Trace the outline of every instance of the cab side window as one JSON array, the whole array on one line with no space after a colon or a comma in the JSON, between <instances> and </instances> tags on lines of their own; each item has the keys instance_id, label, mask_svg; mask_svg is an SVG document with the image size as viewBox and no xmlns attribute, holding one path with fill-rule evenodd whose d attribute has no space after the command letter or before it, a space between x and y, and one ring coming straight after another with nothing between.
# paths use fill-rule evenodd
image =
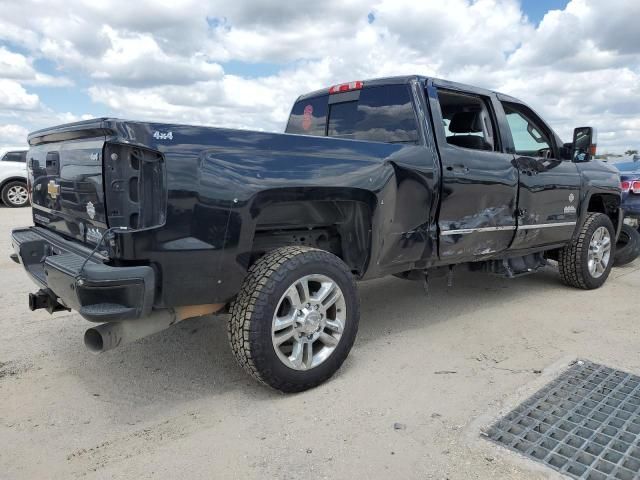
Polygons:
<instances>
[{"instance_id":1,"label":"cab side window","mask_svg":"<svg viewBox=\"0 0 640 480\"><path fill-rule=\"evenodd\" d=\"M438 89L438 98L442 114L447 143L458 147L470 149L492 151L497 150L496 131L486 101L482 97L470 94Z\"/></svg>"},{"instance_id":2,"label":"cab side window","mask_svg":"<svg viewBox=\"0 0 640 480\"><path fill-rule=\"evenodd\" d=\"M535 117L533 113L523 106L511 103L503 102L503 106L513 139L516 153L520 155L533 157L554 158L553 145L549 135L545 131L545 129Z\"/></svg>"}]
</instances>

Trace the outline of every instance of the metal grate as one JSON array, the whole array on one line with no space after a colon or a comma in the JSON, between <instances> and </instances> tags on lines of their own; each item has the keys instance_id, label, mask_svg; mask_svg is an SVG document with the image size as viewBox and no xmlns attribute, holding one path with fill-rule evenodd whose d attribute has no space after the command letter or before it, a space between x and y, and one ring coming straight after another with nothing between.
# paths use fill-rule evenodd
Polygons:
<instances>
[{"instance_id":1,"label":"metal grate","mask_svg":"<svg viewBox=\"0 0 640 480\"><path fill-rule=\"evenodd\" d=\"M485 433L487 438L544 464L566 475L579 479L599 480L610 479L630 480L640 478L640 377L604 366L586 361L578 361L559 377L539 391L489 428Z\"/></svg>"}]
</instances>

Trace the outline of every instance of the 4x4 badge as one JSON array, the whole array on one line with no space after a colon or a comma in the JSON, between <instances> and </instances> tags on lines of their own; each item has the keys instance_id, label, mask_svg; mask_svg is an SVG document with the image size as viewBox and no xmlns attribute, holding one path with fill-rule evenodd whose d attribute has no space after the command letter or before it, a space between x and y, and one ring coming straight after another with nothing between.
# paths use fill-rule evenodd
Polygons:
<instances>
[{"instance_id":1,"label":"4x4 badge","mask_svg":"<svg viewBox=\"0 0 640 480\"><path fill-rule=\"evenodd\" d=\"M172 131L165 132L155 131L154 132L152 136L157 140L173 140L173 136Z\"/></svg>"},{"instance_id":2,"label":"4x4 badge","mask_svg":"<svg viewBox=\"0 0 640 480\"><path fill-rule=\"evenodd\" d=\"M50 180L48 185L47 186L47 191L50 196L52 199L56 199L60 192L60 186L54 182L56 181L54 180Z\"/></svg>"},{"instance_id":3,"label":"4x4 badge","mask_svg":"<svg viewBox=\"0 0 640 480\"><path fill-rule=\"evenodd\" d=\"M94 219L96 212L95 207L91 201L89 201L86 206L86 209L87 213L91 219Z\"/></svg>"}]
</instances>

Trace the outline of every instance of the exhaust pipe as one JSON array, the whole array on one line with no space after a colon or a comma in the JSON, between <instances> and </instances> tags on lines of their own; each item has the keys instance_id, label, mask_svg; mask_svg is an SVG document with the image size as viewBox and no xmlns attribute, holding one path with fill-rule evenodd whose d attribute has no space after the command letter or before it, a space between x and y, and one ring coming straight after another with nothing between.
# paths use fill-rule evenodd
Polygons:
<instances>
[{"instance_id":1,"label":"exhaust pipe","mask_svg":"<svg viewBox=\"0 0 640 480\"><path fill-rule=\"evenodd\" d=\"M84 337L85 346L93 353L101 353L159 332L185 319L216 313L223 308L225 304L207 304L169 309L155 310L147 317L140 319L106 323L86 330Z\"/></svg>"}]
</instances>

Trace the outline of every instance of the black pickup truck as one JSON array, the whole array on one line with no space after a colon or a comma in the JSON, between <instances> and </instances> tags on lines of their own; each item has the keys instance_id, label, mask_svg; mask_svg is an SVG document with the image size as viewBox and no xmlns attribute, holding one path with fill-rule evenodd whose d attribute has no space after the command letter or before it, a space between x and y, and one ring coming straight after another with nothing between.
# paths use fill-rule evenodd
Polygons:
<instances>
[{"instance_id":1,"label":"black pickup truck","mask_svg":"<svg viewBox=\"0 0 640 480\"><path fill-rule=\"evenodd\" d=\"M621 220L619 175L613 168L592 159L595 148L592 128L576 128L573 143L565 144L531 108L513 97L478 88L417 75L347 83L301 96L294 105L284 134L129 121L103 118L37 131L29 135L28 166L34 225L12 231L13 256L41 288L28 299L32 309L74 309L89 321L102 323L85 332L85 343L92 351L104 351L161 330L185 318L228 311L228 332L232 350L239 363L257 379L281 391L301 391L325 381L340 367L354 343L360 317L356 281L391 275L424 281L438 270L449 275L455 266L512 277L537 271L550 260L557 262L562 282L576 288L593 289L602 286L609 274Z\"/></svg>"}]
</instances>

